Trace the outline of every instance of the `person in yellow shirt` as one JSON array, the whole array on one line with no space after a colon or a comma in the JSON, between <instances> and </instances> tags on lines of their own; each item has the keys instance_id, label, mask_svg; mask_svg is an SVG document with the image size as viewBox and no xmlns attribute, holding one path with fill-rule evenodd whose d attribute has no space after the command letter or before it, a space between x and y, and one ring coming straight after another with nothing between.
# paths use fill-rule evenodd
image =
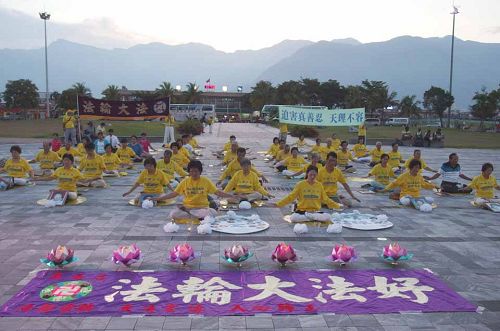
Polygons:
<instances>
[{"instance_id":1,"label":"person in yellow shirt","mask_svg":"<svg viewBox=\"0 0 500 331\"><path fill-rule=\"evenodd\" d=\"M360 201L352 192L345 178L340 169L336 168L337 162L337 154L333 152L328 153L326 163L324 167L319 171L317 179L324 187L325 191L330 198L334 201L341 203L344 205L349 207L352 206L352 202L348 199L341 195L338 195L338 183L340 183L352 198L357 201L360 202Z\"/></svg>"},{"instance_id":2,"label":"person in yellow shirt","mask_svg":"<svg viewBox=\"0 0 500 331\"><path fill-rule=\"evenodd\" d=\"M106 167L102 157L95 153L95 147L93 143L90 143L85 146L86 152L86 156L82 158L79 167L80 172L82 172L85 181L81 181L77 182L77 186L93 187L98 188L102 188L106 187L106 183L103 179L103 172L106 171Z\"/></svg>"},{"instance_id":3,"label":"person in yellow shirt","mask_svg":"<svg viewBox=\"0 0 500 331\"><path fill-rule=\"evenodd\" d=\"M426 170L430 172L437 173L437 171L428 167L426 163L421 157L421 150L419 149L415 149L412 158L408 158L408 159L405 163L405 167L408 172L410 169L410 165L411 161L416 160L420 162L421 166L419 173L420 175L422 172L422 170Z\"/></svg>"},{"instance_id":4,"label":"person in yellow shirt","mask_svg":"<svg viewBox=\"0 0 500 331\"><path fill-rule=\"evenodd\" d=\"M234 142L231 146L231 149L225 155L223 160L222 165L227 165L235 159L237 158L238 143Z\"/></svg>"},{"instance_id":5,"label":"person in yellow shirt","mask_svg":"<svg viewBox=\"0 0 500 331\"><path fill-rule=\"evenodd\" d=\"M341 141L336 135L336 133L332 133L331 144L333 146L331 150L330 147L328 152L332 151L336 151L335 152L339 149L341 142ZM328 146L328 142L327 140L327 144Z\"/></svg>"},{"instance_id":6,"label":"person in yellow shirt","mask_svg":"<svg viewBox=\"0 0 500 331\"><path fill-rule=\"evenodd\" d=\"M163 158L157 162L157 168L165 173L169 182L171 187L176 188L179 183L178 177L184 177L188 175L186 171L182 167L172 160L172 151L168 149L164 151Z\"/></svg>"},{"instance_id":7,"label":"person in yellow shirt","mask_svg":"<svg viewBox=\"0 0 500 331\"><path fill-rule=\"evenodd\" d=\"M128 146L126 138L122 138L120 141L120 147L116 150L116 154L117 154L121 162L122 166L123 167L127 169L132 169L133 167L132 161L136 156L136 155L133 149Z\"/></svg>"},{"instance_id":8,"label":"person in yellow shirt","mask_svg":"<svg viewBox=\"0 0 500 331\"><path fill-rule=\"evenodd\" d=\"M179 154L180 153L183 154L187 159L192 160L192 156L190 150L186 147L185 143L187 143L187 135L183 135L182 138L177 139L176 144L177 142ZM189 147L193 148L190 146L189 146Z\"/></svg>"},{"instance_id":9,"label":"person in yellow shirt","mask_svg":"<svg viewBox=\"0 0 500 331\"><path fill-rule=\"evenodd\" d=\"M122 165L121 161L117 154L113 152L113 149L111 144L106 144L104 148L105 149L105 153L102 157L106 169L103 174L104 177L118 177L119 175L119 170Z\"/></svg>"},{"instance_id":10,"label":"person in yellow shirt","mask_svg":"<svg viewBox=\"0 0 500 331\"><path fill-rule=\"evenodd\" d=\"M387 192L395 188L399 187L401 191L399 195L400 199L407 197L411 199L414 198L420 198L421 194L421 189L431 189L438 188L438 186L432 183L426 181L420 174L421 166L421 162L418 160L412 160L409 164L409 171L402 174L395 180L388 184L381 192Z\"/></svg>"},{"instance_id":11,"label":"person in yellow shirt","mask_svg":"<svg viewBox=\"0 0 500 331\"><path fill-rule=\"evenodd\" d=\"M70 109L69 109L63 117L63 121L64 137L65 143L71 142L74 143L77 141L76 136L76 130L75 126L77 122L78 118L78 117L74 115L74 111Z\"/></svg>"},{"instance_id":12,"label":"person in yellow shirt","mask_svg":"<svg viewBox=\"0 0 500 331\"><path fill-rule=\"evenodd\" d=\"M67 141L63 147L58 150L58 155L62 158L63 155L65 154L69 154L73 155L74 158L79 157L80 157L84 154L80 154L77 149L73 148L72 143L71 141Z\"/></svg>"},{"instance_id":13,"label":"person in yellow shirt","mask_svg":"<svg viewBox=\"0 0 500 331\"><path fill-rule=\"evenodd\" d=\"M323 152L325 157L325 161L326 161L327 156L330 152L334 152L336 153L340 144L340 140L337 146L337 144L334 144L334 140L330 138L326 140L326 146L324 146L324 148Z\"/></svg>"},{"instance_id":14,"label":"person in yellow shirt","mask_svg":"<svg viewBox=\"0 0 500 331\"><path fill-rule=\"evenodd\" d=\"M382 148L382 143L379 141L377 141L375 147L370 152L371 160L369 164L370 167L373 167L380 162L381 155L385 153Z\"/></svg>"},{"instance_id":15,"label":"person in yellow shirt","mask_svg":"<svg viewBox=\"0 0 500 331\"><path fill-rule=\"evenodd\" d=\"M166 186L173 191L173 189L170 185L166 174L162 171L157 168L156 159L149 157L144 160L144 169L139 176L134 184L131 189L123 194L123 197L125 197L134 191L138 187L142 185L143 186L143 190L135 200L138 205L142 206L143 201L146 199L150 199L160 197L164 192Z\"/></svg>"},{"instance_id":16,"label":"person in yellow shirt","mask_svg":"<svg viewBox=\"0 0 500 331\"><path fill-rule=\"evenodd\" d=\"M237 198L231 194L223 192L216 187L211 180L204 176L201 176L203 169L202 163L198 160L189 161L188 168L189 177L187 177L177 186L173 192L161 195L161 196L152 198L153 201L161 201L175 198L180 195L184 197L182 208L181 206L171 211L170 217L174 220L178 219L193 218L203 219L208 216L216 216L217 212L215 209L210 208L209 195L214 194L220 197L231 199Z\"/></svg>"},{"instance_id":17,"label":"person in yellow shirt","mask_svg":"<svg viewBox=\"0 0 500 331\"><path fill-rule=\"evenodd\" d=\"M402 168L401 167L401 163L403 163L403 159L399 151L398 150L399 146L398 143L394 142L393 144L392 142L392 148L391 152L388 153L389 159L388 164L391 169L396 173L400 172Z\"/></svg>"},{"instance_id":18,"label":"person in yellow shirt","mask_svg":"<svg viewBox=\"0 0 500 331\"><path fill-rule=\"evenodd\" d=\"M10 151L12 158L6 161L4 166L0 170L1 171L6 171L8 176L11 177L10 180L5 180L13 185L24 186L30 183L30 180L34 180L34 172L28 162L23 158L20 157L22 152L21 147L17 145L12 145ZM28 177L29 175L29 181Z\"/></svg>"},{"instance_id":19,"label":"person in yellow shirt","mask_svg":"<svg viewBox=\"0 0 500 331\"><path fill-rule=\"evenodd\" d=\"M174 127L175 125L175 119L174 115L170 114L168 114L164 119L165 128L164 133L164 137L163 144L169 144L175 141Z\"/></svg>"},{"instance_id":20,"label":"person in yellow shirt","mask_svg":"<svg viewBox=\"0 0 500 331\"><path fill-rule=\"evenodd\" d=\"M319 212L323 203L330 209L338 209L342 207L341 205L329 198L322 184L317 180L318 170L315 166L309 166L306 173L306 180L301 181L296 185L291 193L276 203L272 204L273 206L281 208L296 201L297 203L294 213L300 214L304 214L307 212Z\"/></svg>"},{"instance_id":21,"label":"person in yellow shirt","mask_svg":"<svg viewBox=\"0 0 500 331\"><path fill-rule=\"evenodd\" d=\"M278 146L278 147L275 152L275 155L271 155L273 156L267 161L265 162L270 162L274 161L276 164L276 160L278 156L278 154L282 151L284 151L286 144L284 141L280 140L279 139Z\"/></svg>"},{"instance_id":22,"label":"person in yellow shirt","mask_svg":"<svg viewBox=\"0 0 500 331\"><path fill-rule=\"evenodd\" d=\"M299 156L299 151L297 147L293 147L291 150L291 155L285 159L277 163L275 167L280 171L286 176L290 176L299 171L301 171L304 166L308 162L301 156Z\"/></svg>"},{"instance_id":23,"label":"person in yellow shirt","mask_svg":"<svg viewBox=\"0 0 500 331\"><path fill-rule=\"evenodd\" d=\"M198 141L197 140L193 135L194 134L189 133L188 136L189 140L188 141L189 144L194 148L202 149L206 147L204 147L199 145Z\"/></svg>"},{"instance_id":24,"label":"person in yellow shirt","mask_svg":"<svg viewBox=\"0 0 500 331\"><path fill-rule=\"evenodd\" d=\"M288 144L285 144L284 149L279 151L277 154L274 165L275 166L280 162L291 156L290 147ZM278 167L278 170L282 171L283 169L280 170Z\"/></svg>"},{"instance_id":25,"label":"person in yellow shirt","mask_svg":"<svg viewBox=\"0 0 500 331\"><path fill-rule=\"evenodd\" d=\"M364 141L366 138L366 134L367 130L366 125L364 122L358 126L358 140L362 138Z\"/></svg>"},{"instance_id":26,"label":"person in yellow shirt","mask_svg":"<svg viewBox=\"0 0 500 331\"><path fill-rule=\"evenodd\" d=\"M299 171L295 173L290 176L289 177L297 179L301 179L305 178L305 175L307 171L307 168L311 165L316 167L317 169L318 167L318 173L323 167L323 166L320 162L320 156L316 153L312 153L310 157L311 161L311 163L309 164L305 164L303 168Z\"/></svg>"},{"instance_id":27,"label":"person in yellow shirt","mask_svg":"<svg viewBox=\"0 0 500 331\"><path fill-rule=\"evenodd\" d=\"M358 143L353 146L352 151L354 154L355 161L359 162L366 163L370 162L369 152L365 144L365 139L363 138L358 138Z\"/></svg>"},{"instance_id":28,"label":"person in yellow shirt","mask_svg":"<svg viewBox=\"0 0 500 331\"><path fill-rule=\"evenodd\" d=\"M490 200L495 198L494 189L500 190L500 186L498 184L496 178L492 174L494 169L492 163L486 163L482 165L482 166L480 175L474 177L471 183L466 187L474 190L476 199Z\"/></svg>"},{"instance_id":29,"label":"person in yellow shirt","mask_svg":"<svg viewBox=\"0 0 500 331\"><path fill-rule=\"evenodd\" d=\"M308 147L313 147L305 140L305 136L303 134L301 135L300 135L298 140L294 143L293 142L292 146L296 146L299 150L299 153L305 153L305 148Z\"/></svg>"},{"instance_id":30,"label":"person in yellow shirt","mask_svg":"<svg viewBox=\"0 0 500 331\"><path fill-rule=\"evenodd\" d=\"M313 146L312 147L310 152L311 154L314 153L318 154L321 160L325 161L326 160L326 156L327 154L325 146L321 145L321 139L319 138L317 138L315 142L317 143Z\"/></svg>"},{"instance_id":31,"label":"person in yellow shirt","mask_svg":"<svg viewBox=\"0 0 500 331\"><path fill-rule=\"evenodd\" d=\"M223 145L223 149L219 151L216 151L214 155L215 155L219 158L223 158L224 154L230 150L232 144L237 142L236 140L236 136L232 135L229 137L229 141L227 142Z\"/></svg>"},{"instance_id":32,"label":"person in yellow shirt","mask_svg":"<svg viewBox=\"0 0 500 331\"><path fill-rule=\"evenodd\" d=\"M251 170L252 165L250 160L244 157L241 162L242 170L237 171L226 186L223 192L229 193L233 193L237 199L229 201L233 203L238 203L245 200L251 202L257 200L263 199L265 197L274 197L263 188L259 181L259 177L253 172Z\"/></svg>"},{"instance_id":33,"label":"person in yellow shirt","mask_svg":"<svg viewBox=\"0 0 500 331\"><path fill-rule=\"evenodd\" d=\"M170 146L170 147L172 151L172 160L177 163L177 164L183 168L186 168L188 164L190 161L190 159L186 157L184 153L179 152L179 145L176 143L172 143Z\"/></svg>"},{"instance_id":34,"label":"person in yellow shirt","mask_svg":"<svg viewBox=\"0 0 500 331\"><path fill-rule=\"evenodd\" d=\"M348 142L346 141L342 141L341 144L341 148L337 153L337 165L342 171L347 172L354 172L356 169L351 165L349 165L349 161L354 161L354 160L351 153L348 148Z\"/></svg>"},{"instance_id":35,"label":"person in yellow shirt","mask_svg":"<svg viewBox=\"0 0 500 331\"><path fill-rule=\"evenodd\" d=\"M268 150L266 154L266 156L275 158L279 150L280 142L278 137L274 137L273 139L273 143Z\"/></svg>"},{"instance_id":36,"label":"person in yellow shirt","mask_svg":"<svg viewBox=\"0 0 500 331\"><path fill-rule=\"evenodd\" d=\"M57 153L51 150L51 146L49 141L43 141L43 150L37 153L35 157L34 162L39 162L40 166L40 171L35 171L35 175L40 176L49 176L53 174L56 164L61 162L61 159Z\"/></svg>"},{"instance_id":37,"label":"person in yellow shirt","mask_svg":"<svg viewBox=\"0 0 500 331\"><path fill-rule=\"evenodd\" d=\"M76 148L79 154L82 156L86 155L86 151L85 146L91 142L89 138L85 136L85 137L82 138L80 143L78 143Z\"/></svg>"},{"instance_id":38,"label":"person in yellow shirt","mask_svg":"<svg viewBox=\"0 0 500 331\"><path fill-rule=\"evenodd\" d=\"M373 167L368 174L367 177L374 177L374 181L361 186L363 188L367 188L375 192L383 190L390 182L390 178L396 178L393 170L388 164L389 159L389 155L384 153L381 157L381 162Z\"/></svg>"},{"instance_id":39,"label":"person in yellow shirt","mask_svg":"<svg viewBox=\"0 0 500 331\"><path fill-rule=\"evenodd\" d=\"M219 180L216 184L216 186L222 185L222 188L224 188L232 177L237 171L242 170L241 162L246 156L246 150L240 147L237 151L237 158L230 163L220 176ZM262 178L263 182L267 182L267 178L266 178L251 165L251 171L255 173L258 177Z\"/></svg>"},{"instance_id":40,"label":"person in yellow shirt","mask_svg":"<svg viewBox=\"0 0 500 331\"><path fill-rule=\"evenodd\" d=\"M67 153L62 156L62 162L63 166L56 169L54 173L50 177L40 178L36 180L41 181L58 180L57 190L68 191L68 200L75 200L78 198L77 187L77 182L82 181L86 181L80 171L74 167L74 155Z\"/></svg>"},{"instance_id":41,"label":"person in yellow shirt","mask_svg":"<svg viewBox=\"0 0 500 331\"><path fill-rule=\"evenodd\" d=\"M279 139L284 141L286 143L288 132L288 127L286 123L280 123L279 126Z\"/></svg>"}]
</instances>

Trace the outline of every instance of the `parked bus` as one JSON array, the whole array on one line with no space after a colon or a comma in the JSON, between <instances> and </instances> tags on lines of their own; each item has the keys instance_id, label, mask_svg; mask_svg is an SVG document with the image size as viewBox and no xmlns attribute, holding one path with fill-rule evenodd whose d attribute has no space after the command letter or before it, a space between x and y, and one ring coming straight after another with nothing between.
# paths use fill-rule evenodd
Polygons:
<instances>
[{"instance_id":1,"label":"parked bus","mask_svg":"<svg viewBox=\"0 0 500 331\"><path fill-rule=\"evenodd\" d=\"M176 121L184 121L187 119L201 119L204 114L206 118L213 117L214 119L216 115L215 112L215 105L211 104L170 104L170 114L174 115Z\"/></svg>"}]
</instances>

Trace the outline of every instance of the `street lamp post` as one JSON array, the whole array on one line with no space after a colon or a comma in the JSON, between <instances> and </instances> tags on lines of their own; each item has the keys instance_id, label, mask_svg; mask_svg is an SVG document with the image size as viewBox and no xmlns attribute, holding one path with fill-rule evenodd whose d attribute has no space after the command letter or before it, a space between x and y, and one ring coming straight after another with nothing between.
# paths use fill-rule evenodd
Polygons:
<instances>
[{"instance_id":1,"label":"street lamp post","mask_svg":"<svg viewBox=\"0 0 500 331\"><path fill-rule=\"evenodd\" d=\"M46 117L48 118L50 115L49 87L48 82L48 66L47 45L47 31L46 26L47 20L49 20L51 15L50 14L46 12L41 12L43 13L39 13L40 18L45 21L44 22L44 26L45 46L45 68L46 88Z\"/></svg>"},{"instance_id":2,"label":"street lamp post","mask_svg":"<svg viewBox=\"0 0 500 331\"><path fill-rule=\"evenodd\" d=\"M454 48L455 28L455 18L456 16L459 12L458 8L454 6L453 8L453 12L451 13L453 16L452 34L451 53L450 73L449 86L449 91L451 97L452 95L453 75L454 55ZM450 128L451 120L451 104L448 109L448 120L447 127Z\"/></svg>"}]
</instances>

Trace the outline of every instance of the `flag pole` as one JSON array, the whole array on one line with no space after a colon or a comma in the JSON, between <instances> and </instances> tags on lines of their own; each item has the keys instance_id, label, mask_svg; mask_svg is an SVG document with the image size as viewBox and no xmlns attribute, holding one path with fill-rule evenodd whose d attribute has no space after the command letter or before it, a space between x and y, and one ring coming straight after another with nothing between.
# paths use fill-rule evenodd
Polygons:
<instances>
[{"instance_id":1,"label":"flag pole","mask_svg":"<svg viewBox=\"0 0 500 331\"><path fill-rule=\"evenodd\" d=\"M81 142L81 124L80 120L79 105L79 96L77 92L76 94L76 101L77 115L78 129L78 133L77 138L78 136L78 142Z\"/></svg>"}]
</instances>

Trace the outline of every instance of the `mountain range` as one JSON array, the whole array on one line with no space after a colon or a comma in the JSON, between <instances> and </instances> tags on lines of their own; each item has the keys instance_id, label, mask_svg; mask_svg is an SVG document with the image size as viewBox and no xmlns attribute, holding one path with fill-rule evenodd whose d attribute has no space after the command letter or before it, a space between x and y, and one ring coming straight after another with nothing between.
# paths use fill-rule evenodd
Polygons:
<instances>
[{"instance_id":1,"label":"mountain range","mask_svg":"<svg viewBox=\"0 0 500 331\"><path fill-rule=\"evenodd\" d=\"M448 89L449 79L451 37L429 38L402 36L384 42L362 43L351 38L338 40L314 42L302 40L287 40L268 48L225 53L206 45L193 43L173 46L160 43L141 44L128 48L103 49L59 39L48 46L50 91L60 91L69 87L76 82L84 82L92 91L94 96L100 97L100 92L109 84L142 90L155 89L162 81L168 81L174 85L184 85L188 82L195 82L202 85L209 77L218 90L225 84L231 92L241 85L247 93L258 80L268 80L276 84L289 80L298 80L302 78L316 78L320 80L337 79L342 85L359 84L363 79L387 81L392 91L396 91L399 97L415 94L421 100L424 92L432 85ZM484 87L489 89L498 88L500 81L500 45L455 39L455 61L453 93L456 99L456 109L467 109L475 92ZM5 86L6 81L24 78L32 80L42 92L45 88L44 48L32 49L0 49L0 87Z\"/></svg>"}]
</instances>

